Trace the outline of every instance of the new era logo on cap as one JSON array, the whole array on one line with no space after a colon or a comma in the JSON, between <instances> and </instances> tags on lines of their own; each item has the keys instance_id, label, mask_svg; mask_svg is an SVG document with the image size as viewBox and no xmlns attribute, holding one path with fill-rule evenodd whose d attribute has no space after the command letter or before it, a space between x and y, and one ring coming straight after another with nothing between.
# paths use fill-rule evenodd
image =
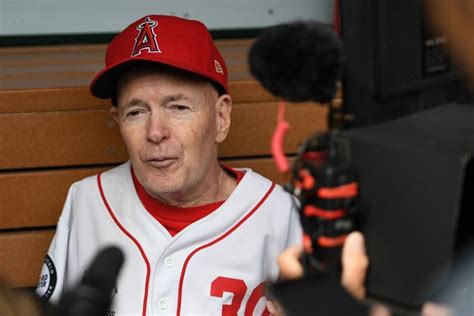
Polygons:
<instances>
[{"instance_id":1,"label":"new era logo on cap","mask_svg":"<svg viewBox=\"0 0 474 316\"><path fill-rule=\"evenodd\" d=\"M222 67L220 63L216 60L214 60L215 68L215 69L217 73L224 74L223 68Z\"/></svg>"},{"instance_id":2,"label":"new era logo on cap","mask_svg":"<svg viewBox=\"0 0 474 316\"><path fill-rule=\"evenodd\" d=\"M111 98L115 93L116 82L125 69L129 68L136 61L154 62L164 64L205 77L221 86L224 91L228 91L227 84L227 70L224 60L214 43L211 35L204 24L198 21L185 19L173 16L155 15L148 15L134 22L117 35L108 46L106 53L105 68L97 74L90 85L90 90L93 95L100 98Z\"/></svg>"}]
</instances>

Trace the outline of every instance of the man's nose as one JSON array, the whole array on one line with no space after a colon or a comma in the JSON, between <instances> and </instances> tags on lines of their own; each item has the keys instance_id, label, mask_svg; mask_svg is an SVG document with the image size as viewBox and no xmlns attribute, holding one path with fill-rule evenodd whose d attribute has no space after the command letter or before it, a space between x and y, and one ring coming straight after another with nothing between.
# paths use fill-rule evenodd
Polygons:
<instances>
[{"instance_id":1,"label":"man's nose","mask_svg":"<svg viewBox=\"0 0 474 316\"><path fill-rule=\"evenodd\" d=\"M168 138L170 134L169 131L168 121L166 117L159 113L153 113L150 118L148 124L147 136L148 140L154 143L160 143L164 140Z\"/></svg>"}]
</instances>

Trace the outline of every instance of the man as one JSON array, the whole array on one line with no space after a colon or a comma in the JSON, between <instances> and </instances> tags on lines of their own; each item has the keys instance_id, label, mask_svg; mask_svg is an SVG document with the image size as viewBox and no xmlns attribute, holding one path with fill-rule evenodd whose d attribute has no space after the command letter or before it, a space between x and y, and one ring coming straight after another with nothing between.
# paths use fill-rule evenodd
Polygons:
<instances>
[{"instance_id":1,"label":"man","mask_svg":"<svg viewBox=\"0 0 474 316\"><path fill-rule=\"evenodd\" d=\"M111 113L118 124L131 160L111 170L75 183L71 187L44 265L37 292L44 299L55 301L84 275L87 266L99 249L114 244L123 250L126 260L113 293L110 315L146 315L158 313L182 315L196 314L207 315L261 313L265 311L265 281L278 279L279 273L277 261L279 253L289 246L300 244L302 235L292 198L280 187L248 169L235 170L218 164L217 145L224 141L229 130L232 101L228 93L226 65L205 26L199 22L168 16L151 15L137 20L115 37L106 51L106 67L95 77L89 88L95 97L112 99Z\"/></svg>"}]
</instances>

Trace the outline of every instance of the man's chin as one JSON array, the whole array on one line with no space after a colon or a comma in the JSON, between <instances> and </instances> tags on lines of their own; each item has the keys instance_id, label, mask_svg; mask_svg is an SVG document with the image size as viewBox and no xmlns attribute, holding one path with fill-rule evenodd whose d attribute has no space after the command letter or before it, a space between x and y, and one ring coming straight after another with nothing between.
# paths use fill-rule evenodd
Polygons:
<instances>
[{"instance_id":1,"label":"man's chin","mask_svg":"<svg viewBox=\"0 0 474 316\"><path fill-rule=\"evenodd\" d=\"M167 177L165 176L157 178L156 176L151 179L146 179L143 185L146 191L152 196L160 200L167 199L165 198L177 195L184 191L182 183L176 181L176 175L173 177Z\"/></svg>"}]
</instances>

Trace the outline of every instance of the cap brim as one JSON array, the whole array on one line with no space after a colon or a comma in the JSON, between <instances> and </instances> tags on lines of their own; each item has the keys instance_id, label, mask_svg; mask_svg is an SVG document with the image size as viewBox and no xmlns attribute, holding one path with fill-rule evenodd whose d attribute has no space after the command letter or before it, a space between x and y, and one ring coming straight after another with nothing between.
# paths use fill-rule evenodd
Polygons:
<instances>
[{"instance_id":1,"label":"cap brim","mask_svg":"<svg viewBox=\"0 0 474 316\"><path fill-rule=\"evenodd\" d=\"M130 66L139 62L147 62L167 65L173 68L199 75L216 83L223 88L223 90L227 92L227 88L213 78L209 74L202 72L199 68L189 64L185 65L181 62L179 66L176 65L176 61L164 59L162 60L151 60L148 58L133 58L107 67L100 71L92 81L90 85L90 90L91 94L99 98L106 99L111 98L115 93L117 82L120 77Z\"/></svg>"},{"instance_id":2,"label":"cap brim","mask_svg":"<svg viewBox=\"0 0 474 316\"><path fill-rule=\"evenodd\" d=\"M99 72L93 80L90 85L90 90L91 94L99 98L106 99L111 98L115 93L117 82L123 72L124 72L134 63L141 60L136 59L134 60L130 60L113 65L106 68Z\"/></svg>"}]
</instances>

